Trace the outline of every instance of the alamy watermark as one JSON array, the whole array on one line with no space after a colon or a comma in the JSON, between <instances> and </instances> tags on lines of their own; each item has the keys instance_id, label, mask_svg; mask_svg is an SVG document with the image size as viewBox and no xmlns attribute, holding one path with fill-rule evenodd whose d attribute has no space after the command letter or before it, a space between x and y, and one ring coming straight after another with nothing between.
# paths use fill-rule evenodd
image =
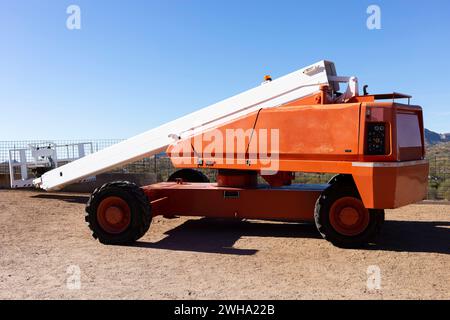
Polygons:
<instances>
[{"instance_id":1,"label":"alamy watermark","mask_svg":"<svg viewBox=\"0 0 450 320\"><path fill-rule=\"evenodd\" d=\"M66 280L66 285L67 289L72 290L80 290L81 288L81 270L79 266L77 265L71 265L67 267L66 272L68 276Z\"/></svg>"},{"instance_id":2,"label":"alamy watermark","mask_svg":"<svg viewBox=\"0 0 450 320\"><path fill-rule=\"evenodd\" d=\"M369 266L368 266L366 271L367 275L367 281L366 286L367 284L367 289L372 291L375 290L380 290L381 288L381 270L379 266L375 265L371 265Z\"/></svg>"},{"instance_id":3,"label":"alamy watermark","mask_svg":"<svg viewBox=\"0 0 450 320\"><path fill-rule=\"evenodd\" d=\"M80 30L81 28L81 10L79 6L77 5L72 5L74 4L67 6L66 13L69 15L66 20L66 25L67 29L72 30Z\"/></svg>"},{"instance_id":4,"label":"alamy watermark","mask_svg":"<svg viewBox=\"0 0 450 320\"><path fill-rule=\"evenodd\" d=\"M367 7L366 13L369 15L366 21L366 25L369 30L380 30L381 28L381 10L379 6L377 5L372 4Z\"/></svg>"},{"instance_id":5,"label":"alamy watermark","mask_svg":"<svg viewBox=\"0 0 450 320\"><path fill-rule=\"evenodd\" d=\"M279 156L280 136L279 129L267 129L263 128L253 129L246 129L239 128L235 129L213 129L202 134L195 135L191 138L183 139L177 141L169 152L172 160L174 164L183 165L193 165L202 164L213 167L216 165L241 165L249 168L256 167L261 170L263 174L267 175L276 174L279 169ZM197 164L192 162L197 160Z\"/></svg>"}]
</instances>

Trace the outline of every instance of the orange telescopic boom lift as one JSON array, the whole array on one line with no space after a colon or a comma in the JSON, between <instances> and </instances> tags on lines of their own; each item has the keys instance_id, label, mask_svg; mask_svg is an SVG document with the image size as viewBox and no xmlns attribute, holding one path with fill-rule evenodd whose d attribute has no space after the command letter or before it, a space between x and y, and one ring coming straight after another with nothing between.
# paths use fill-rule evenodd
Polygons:
<instances>
[{"instance_id":1,"label":"orange telescopic boom lift","mask_svg":"<svg viewBox=\"0 0 450 320\"><path fill-rule=\"evenodd\" d=\"M210 126L205 122L186 133L176 132L171 136L172 142L165 147L173 165L179 169L165 182L139 187L128 182L109 182L93 192L86 208L86 219L95 237L105 244L120 244L133 242L144 235L149 228L153 216L171 217L177 215L307 222L315 223L320 234L337 246L352 247L374 242L384 220L384 209L396 208L422 200L426 194L429 163L425 160L423 116L421 107L410 104L410 96L398 93L378 94L359 93L356 77L337 77L332 63L326 61L300 70L303 77L313 77L324 73L327 80L308 83L302 78L300 85L309 90L281 102L277 92L273 92L270 99L254 104L249 99L247 112L229 112L225 118L216 117ZM292 184L296 172L329 173L336 175L325 185ZM197 168L217 170L217 183L211 183ZM268 77L255 94L259 95L273 88L276 81ZM339 93L339 83L349 83L345 93ZM36 183L45 184L44 176Z\"/></svg>"}]
</instances>

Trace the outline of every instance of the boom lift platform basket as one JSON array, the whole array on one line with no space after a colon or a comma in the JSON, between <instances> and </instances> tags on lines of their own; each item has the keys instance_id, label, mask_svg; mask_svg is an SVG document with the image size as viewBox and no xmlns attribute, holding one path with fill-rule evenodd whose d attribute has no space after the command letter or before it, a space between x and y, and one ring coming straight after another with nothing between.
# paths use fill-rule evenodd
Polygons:
<instances>
[{"instance_id":1,"label":"boom lift platform basket","mask_svg":"<svg viewBox=\"0 0 450 320\"><path fill-rule=\"evenodd\" d=\"M75 143L59 145L49 141L48 143L30 144L28 148L15 148L8 151L9 160L10 182L11 188L26 188L33 187L33 182L36 176L40 176L46 172L63 165L81 158L88 154L93 154L93 146L91 142L79 143Z\"/></svg>"}]
</instances>

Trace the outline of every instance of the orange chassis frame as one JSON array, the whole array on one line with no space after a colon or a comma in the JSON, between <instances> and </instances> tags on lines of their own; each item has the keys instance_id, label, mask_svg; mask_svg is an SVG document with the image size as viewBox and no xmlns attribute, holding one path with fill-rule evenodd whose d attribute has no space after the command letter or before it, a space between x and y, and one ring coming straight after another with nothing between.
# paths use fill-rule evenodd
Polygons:
<instances>
[{"instance_id":1,"label":"orange chassis frame","mask_svg":"<svg viewBox=\"0 0 450 320\"><path fill-rule=\"evenodd\" d=\"M195 150L184 160L175 151L175 144L168 147L167 153L177 168L206 168L219 169L218 183L191 183L183 181L157 183L142 188L152 203L152 216L163 215L169 217L175 215L246 218L297 221L312 221L316 201L327 185L290 185L294 172L307 172L344 174L352 176L365 208L382 209L395 208L422 200L426 194L428 174L428 163L424 158L424 145L422 109L418 106L395 103L394 99L411 97L395 93L391 94L356 96L345 103L327 103L327 88L323 87L317 94L278 107L261 110L216 129L224 131L229 128L280 128L280 140L278 166L278 173L272 176L263 176L269 185L256 185L256 174L261 174L264 168L251 162L248 154L233 153L234 163L230 164L214 159L200 158L201 148ZM384 155L366 155L366 123L382 121L387 122L386 151ZM417 115L421 146L402 146L397 140L399 130L411 130L396 120L401 115ZM178 146L184 143L194 146L194 137L178 141ZM393 99L389 102L376 102L382 99ZM320 127L326 127L326 131L320 131Z\"/></svg>"}]
</instances>

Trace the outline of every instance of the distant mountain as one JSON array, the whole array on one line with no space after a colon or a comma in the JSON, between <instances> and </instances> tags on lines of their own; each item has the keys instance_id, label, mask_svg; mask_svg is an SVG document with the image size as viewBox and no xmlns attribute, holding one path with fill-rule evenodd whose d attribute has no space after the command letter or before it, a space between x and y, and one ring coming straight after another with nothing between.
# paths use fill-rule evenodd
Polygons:
<instances>
[{"instance_id":1,"label":"distant mountain","mask_svg":"<svg viewBox=\"0 0 450 320\"><path fill-rule=\"evenodd\" d=\"M444 134L437 133L427 129L425 129L425 143L429 145L433 145L450 141L450 133L442 133Z\"/></svg>"}]
</instances>

